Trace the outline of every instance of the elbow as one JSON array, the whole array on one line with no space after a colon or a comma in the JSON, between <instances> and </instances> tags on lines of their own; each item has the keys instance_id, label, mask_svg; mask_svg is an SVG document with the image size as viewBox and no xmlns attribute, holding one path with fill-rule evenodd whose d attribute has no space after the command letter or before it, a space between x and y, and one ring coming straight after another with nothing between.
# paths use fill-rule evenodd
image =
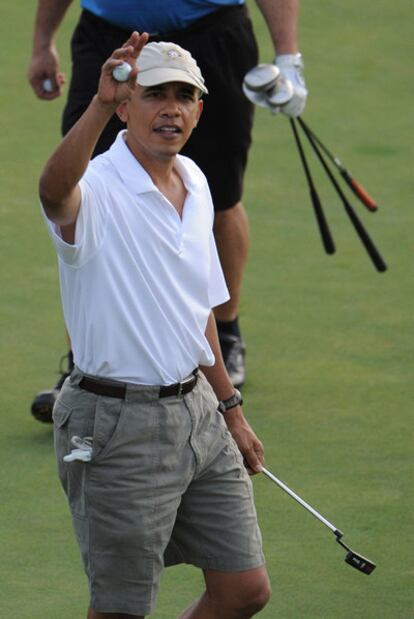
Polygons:
<instances>
[{"instance_id":1,"label":"elbow","mask_svg":"<svg viewBox=\"0 0 414 619\"><path fill-rule=\"evenodd\" d=\"M61 214L62 206L62 200L56 184L56 179L51 171L46 166L41 176L39 182L38 189L40 201L49 219L59 224L59 215Z\"/></svg>"}]
</instances>

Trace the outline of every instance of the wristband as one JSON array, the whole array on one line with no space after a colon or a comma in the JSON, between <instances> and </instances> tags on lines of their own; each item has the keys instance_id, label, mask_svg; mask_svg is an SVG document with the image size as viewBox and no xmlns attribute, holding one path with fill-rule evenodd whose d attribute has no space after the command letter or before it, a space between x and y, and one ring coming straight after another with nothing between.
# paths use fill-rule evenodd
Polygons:
<instances>
[{"instance_id":1,"label":"wristband","mask_svg":"<svg viewBox=\"0 0 414 619\"><path fill-rule=\"evenodd\" d=\"M229 410L237 406L242 405L243 401L242 396L239 390L235 389L234 394L229 398L225 400L220 401L218 407L218 411L223 414Z\"/></svg>"}]
</instances>

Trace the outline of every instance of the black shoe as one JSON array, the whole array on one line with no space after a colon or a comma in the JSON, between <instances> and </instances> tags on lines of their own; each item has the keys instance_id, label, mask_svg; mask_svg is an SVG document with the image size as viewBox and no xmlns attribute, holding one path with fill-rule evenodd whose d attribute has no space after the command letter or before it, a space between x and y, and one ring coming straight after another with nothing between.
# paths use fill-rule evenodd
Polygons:
<instances>
[{"instance_id":1,"label":"black shoe","mask_svg":"<svg viewBox=\"0 0 414 619\"><path fill-rule=\"evenodd\" d=\"M245 346L240 336L219 332L219 340L225 365L232 383L234 387L240 389L245 381Z\"/></svg>"},{"instance_id":2,"label":"black shoe","mask_svg":"<svg viewBox=\"0 0 414 619\"><path fill-rule=\"evenodd\" d=\"M65 380L70 374L72 369L69 355L65 355L61 358L59 370L60 377L56 384L52 390L45 390L38 393L33 400L31 407L31 414L39 421L46 423L52 423L53 421L52 417L53 407L59 392L62 387ZM64 359L68 359L68 369L64 372L62 368Z\"/></svg>"}]
</instances>

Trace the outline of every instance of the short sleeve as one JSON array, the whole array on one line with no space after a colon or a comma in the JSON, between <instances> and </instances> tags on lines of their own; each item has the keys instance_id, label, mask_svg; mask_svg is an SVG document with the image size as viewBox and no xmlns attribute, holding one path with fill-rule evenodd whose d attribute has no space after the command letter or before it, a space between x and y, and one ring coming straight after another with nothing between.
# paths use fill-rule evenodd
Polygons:
<instances>
[{"instance_id":1,"label":"short sleeve","mask_svg":"<svg viewBox=\"0 0 414 619\"><path fill-rule=\"evenodd\" d=\"M230 299L230 297L225 280L222 268L219 259L213 233L211 233L210 240L210 269L209 288L208 292L209 296L210 307L215 307L224 303Z\"/></svg>"},{"instance_id":2,"label":"short sleeve","mask_svg":"<svg viewBox=\"0 0 414 619\"><path fill-rule=\"evenodd\" d=\"M81 194L81 203L76 223L74 244L69 244L63 240L59 226L49 220L43 208L42 209L49 233L58 255L63 262L76 268L81 266L90 260L99 248L104 239L108 207L105 185L99 181L99 176L96 172L88 170L79 183Z\"/></svg>"}]
</instances>

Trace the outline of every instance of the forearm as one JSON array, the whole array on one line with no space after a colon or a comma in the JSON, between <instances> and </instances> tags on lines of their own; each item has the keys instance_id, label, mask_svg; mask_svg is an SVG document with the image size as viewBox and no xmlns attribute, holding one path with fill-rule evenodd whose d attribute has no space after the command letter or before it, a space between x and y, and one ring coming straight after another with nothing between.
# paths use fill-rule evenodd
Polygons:
<instances>
[{"instance_id":1,"label":"forearm","mask_svg":"<svg viewBox=\"0 0 414 619\"><path fill-rule=\"evenodd\" d=\"M206 330L206 337L209 343L215 357L215 362L214 366L203 366L202 369L207 379L211 385L218 399L223 400L228 399L235 392L224 364L218 337L216 323L213 313L211 313L208 322Z\"/></svg>"},{"instance_id":2,"label":"forearm","mask_svg":"<svg viewBox=\"0 0 414 619\"><path fill-rule=\"evenodd\" d=\"M79 181L82 177L89 163L95 146L104 128L116 109L116 105L102 103L96 94L86 111L65 137L47 162L40 179L39 188L40 199L49 218L59 225L67 225L73 222L76 217L78 205L74 203Z\"/></svg>"},{"instance_id":3,"label":"forearm","mask_svg":"<svg viewBox=\"0 0 414 619\"><path fill-rule=\"evenodd\" d=\"M256 3L260 10L265 20L271 36L276 54L293 54L299 52L298 43L299 0L256 0Z\"/></svg>"},{"instance_id":4,"label":"forearm","mask_svg":"<svg viewBox=\"0 0 414 619\"><path fill-rule=\"evenodd\" d=\"M215 362L214 366L203 366L202 370L213 389L219 401L223 401L228 399L234 394L235 390L228 375L223 359L219 342L215 318L213 313L211 313L209 319L206 331L206 335L215 357ZM245 422L244 415L241 406L238 405L224 413L225 420L232 432L240 423L244 428Z\"/></svg>"},{"instance_id":5,"label":"forearm","mask_svg":"<svg viewBox=\"0 0 414 619\"><path fill-rule=\"evenodd\" d=\"M259 473L264 462L264 456L263 445L254 433L244 416L241 405L237 405L223 413L225 421L245 461L248 470L252 473ZM231 397L234 393L234 388L230 380L222 358L214 315L211 312L206 331L206 336L215 355L215 364L211 367L203 366L202 368L216 395L219 400L225 400Z\"/></svg>"},{"instance_id":6,"label":"forearm","mask_svg":"<svg viewBox=\"0 0 414 619\"><path fill-rule=\"evenodd\" d=\"M33 51L38 52L51 46L53 42L57 31L72 1L73 0L39 0L35 20L33 39Z\"/></svg>"}]
</instances>

